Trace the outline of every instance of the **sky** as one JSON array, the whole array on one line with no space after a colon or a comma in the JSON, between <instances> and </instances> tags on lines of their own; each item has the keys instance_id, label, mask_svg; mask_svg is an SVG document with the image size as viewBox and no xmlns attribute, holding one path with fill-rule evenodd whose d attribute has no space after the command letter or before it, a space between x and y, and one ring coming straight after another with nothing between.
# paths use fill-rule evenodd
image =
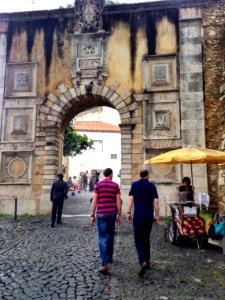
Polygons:
<instances>
[{"instance_id":1,"label":"sky","mask_svg":"<svg viewBox=\"0 0 225 300\"><path fill-rule=\"evenodd\" d=\"M25 11L38 10L42 10L55 9L60 7L61 6L66 7L67 4L74 4L74 0L4 0L6 1L1 0L0 9L0 13L5 12L16 12ZM154 1L152 0L116 0L117 2L122 3L134 3L147 2Z\"/></svg>"}]
</instances>

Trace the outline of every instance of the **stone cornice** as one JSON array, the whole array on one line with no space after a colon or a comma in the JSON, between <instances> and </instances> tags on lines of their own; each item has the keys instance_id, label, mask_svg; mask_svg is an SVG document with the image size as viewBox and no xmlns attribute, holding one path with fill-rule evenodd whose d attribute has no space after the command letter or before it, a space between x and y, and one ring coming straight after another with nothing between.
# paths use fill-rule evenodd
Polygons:
<instances>
[{"instance_id":1,"label":"stone cornice","mask_svg":"<svg viewBox=\"0 0 225 300\"><path fill-rule=\"evenodd\" d=\"M162 1L156 1L140 3L121 4L117 5L109 5L104 7L104 14L108 14L130 12L139 12L149 10L170 9L174 8L187 7L207 6L211 4L214 5L221 0L173 0L169 1L165 0L160 0Z\"/></svg>"},{"instance_id":2,"label":"stone cornice","mask_svg":"<svg viewBox=\"0 0 225 300\"><path fill-rule=\"evenodd\" d=\"M160 1L148 2L142 3L128 4L106 5L103 11L103 15L113 14L134 13L147 11L151 11L165 9L172 9L177 8L177 9L185 7L195 7L213 5L217 5L215 4L221 0L174 0L170 1L164 0ZM58 8L60 9L46 10L28 11L22 12L4 13L0 13L0 19L8 19L12 20L23 19L49 18L78 17L73 8Z\"/></svg>"}]
</instances>

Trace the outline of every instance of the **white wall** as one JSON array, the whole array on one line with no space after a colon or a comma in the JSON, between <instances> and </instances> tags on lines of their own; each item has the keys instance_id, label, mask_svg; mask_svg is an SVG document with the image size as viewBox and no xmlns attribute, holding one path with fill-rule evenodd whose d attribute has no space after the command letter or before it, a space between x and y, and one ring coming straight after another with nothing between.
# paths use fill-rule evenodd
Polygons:
<instances>
[{"instance_id":1,"label":"white wall","mask_svg":"<svg viewBox=\"0 0 225 300\"><path fill-rule=\"evenodd\" d=\"M92 150L87 150L81 154L74 157L69 157L69 176L78 176L81 171L85 172L87 169L89 172L93 169L99 170L103 170L106 168L112 168L114 176L113 175L113 180L120 184L120 178L116 175L118 175L121 167L121 133L97 132L77 132L80 134L86 134L90 139L95 140L103 140L103 152L95 152L91 149ZM111 154L117 154L117 159L111 159Z\"/></svg>"},{"instance_id":2,"label":"white wall","mask_svg":"<svg viewBox=\"0 0 225 300\"><path fill-rule=\"evenodd\" d=\"M84 111L76 116L74 119L77 121L100 121L108 123L117 126L121 123L120 116L117 110L109 107L103 106L102 107L98 107Z\"/></svg>"}]
</instances>

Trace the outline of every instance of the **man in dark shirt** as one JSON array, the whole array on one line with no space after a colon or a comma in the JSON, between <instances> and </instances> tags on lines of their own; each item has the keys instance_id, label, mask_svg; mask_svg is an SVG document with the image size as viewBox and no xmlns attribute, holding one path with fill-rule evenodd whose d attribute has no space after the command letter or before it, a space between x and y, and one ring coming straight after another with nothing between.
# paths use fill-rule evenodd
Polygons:
<instances>
[{"instance_id":1,"label":"man in dark shirt","mask_svg":"<svg viewBox=\"0 0 225 300\"><path fill-rule=\"evenodd\" d=\"M50 200L52 201L52 220L51 227L53 227L55 226L56 216L57 214L57 224L61 224L62 208L63 210L64 199L67 194L68 190L68 186L67 186L66 182L63 181L63 174L59 173L61 174L58 174L58 178L53 184L51 190L51 196Z\"/></svg>"},{"instance_id":2,"label":"man in dark shirt","mask_svg":"<svg viewBox=\"0 0 225 300\"><path fill-rule=\"evenodd\" d=\"M158 195L156 187L153 183L149 182L149 172L146 170L142 170L140 173L140 179L132 183L131 189L129 193L129 201L128 205L127 218L129 222L133 221L135 244L138 255L140 267L139 276L143 276L145 274L145 270L150 268L150 235L153 223L159 224L159 202ZM131 215L131 211L134 204L134 214L133 219Z\"/></svg>"}]
</instances>

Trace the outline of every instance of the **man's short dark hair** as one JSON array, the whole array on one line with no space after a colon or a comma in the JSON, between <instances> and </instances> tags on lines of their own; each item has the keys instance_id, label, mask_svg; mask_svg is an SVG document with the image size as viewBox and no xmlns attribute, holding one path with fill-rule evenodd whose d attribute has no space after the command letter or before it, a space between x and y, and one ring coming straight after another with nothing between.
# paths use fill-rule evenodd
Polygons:
<instances>
[{"instance_id":1,"label":"man's short dark hair","mask_svg":"<svg viewBox=\"0 0 225 300\"><path fill-rule=\"evenodd\" d=\"M106 168L103 172L104 177L109 177L113 172L114 171L110 168Z\"/></svg>"},{"instance_id":2,"label":"man's short dark hair","mask_svg":"<svg viewBox=\"0 0 225 300\"><path fill-rule=\"evenodd\" d=\"M57 175L60 180L63 180L64 175L61 173L60 173Z\"/></svg>"},{"instance_id":3,"label":"man's short dark hair","mask_svg":"<svg viewBox=\"0 0 225 300\"><path fill-rule=\"evenodd\" d=\"M185 177L182 179L182 183L187 182L188 182L190 185L191 181L189 177Z\"/></svg>"},{"instance_id":4,"label":"man's short dark hair","mask_svg":"<svg viewBox=\"0 0 225 300\"><path fill-rule=\"evenodd\" d=\"M147 177L149 174L148 170L141 170L140 173L140 177L143 178Z\"/></svg>"}]
</instances>

